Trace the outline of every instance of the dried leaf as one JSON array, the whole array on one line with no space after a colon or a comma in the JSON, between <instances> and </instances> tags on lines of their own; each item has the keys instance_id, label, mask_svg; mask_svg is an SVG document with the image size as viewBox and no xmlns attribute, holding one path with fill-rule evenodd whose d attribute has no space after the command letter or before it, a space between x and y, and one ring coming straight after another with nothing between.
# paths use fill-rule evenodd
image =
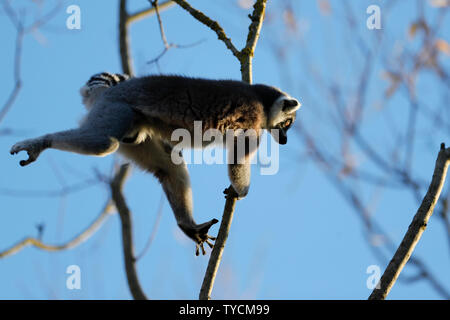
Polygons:
<instances>
[{"instance_id":1,"label":"dried leaf","mask_svg":"<svg viewBox=\"0 0 450 320\"><path fill-rule=\"evenodd\" d=\"M48 43L48 41L44 34L41 33L39 29L35 29L31 31L33 32L32 33L33 37L37 42L43 46L47 45Z\"/></svg>"},{"instance_id":2,"label":"dried leaf","mask_svg":"<svg viewBox=\"0 0 450 320\"><path fill-rule=\"evenodd\" d=\"M290 31L295 33L298 31L298 27L297 23L296 18L292 9L293 8L287 8L285 9L283 13L283 18L284 22Z\"/></svg>"},{"instance_id":3,"label":"dried leaf","mask_svg":"<svg viewBox=\"0 0 450 320\"><path fill-rule=\"evenodd\" d=\"M360 163L360 162L356 155L352 154L348 151L344 151L343 154L343 165L340 170L338 174L342 177L345 177L352 174L358 167Z\"/></svg>"},{"instance_id":4,"label":"dried leaf","mask_svg":"<svg viewBox=\"0 0 450 320\"><path fill-rule=\"evenodd\" d=\"M427 24L424 20L421 19L411 24L410 28L409 29L409 35L412 39L416 35L417 31L422 30L427 34L429 33L429 28Z\"/></svg>"},{"instance_id":5,"label":"dried leaf","mask_svg":"<svg viewBox=\"0 0 450 320\"><path fill-rule=\"evenodd\" d=\"M319 10L322 15L327 16L331 14L332 13L332 9L330 4L329 1L330 0L317 0L317 5L318 3Z\"/></svg>"},{"instance_id":6,"label":"dried leaf","mask_svg":"<svg viewBox=\"0 0 450 320\"><path fill-rule=\"evenodd\" d=\"M382 78L386 79L390 82L389 86L386 90L385 93L385 97L388 98L389 98L395 93L399 86L401 81L401 77L400 75L393 72L387 71L386 71L382 73Z\"/></svg>"},{"instance_id":7,"label":"dried leaf","mask_svg":"<svg viewBox=\"0 0 450 320\"><path fill-rule=\"evenodd\" d=\"M372 246L378 247L382 246L387 242L386 239L385 235L381 234L374 234L370 235L370 242Z\"/></svg>"},{"instance_id":8,"label":"dried leaf","mask_svg":"<svg viewBox=\"0 0 450 320\"><path fill-rule=\"evenodd\" d=\"M450 6L450 0L430 0L429 2L431 6L439 8L447 7Z\"/></svg>"},{"instance_id":9,"label":"dried leaf","mask_svg":"<svg viewBox=\"0 0 450 320\"><path fill-rule=\"evenodd\" d=\"M394 83L393 83L387 88L385 92L385 96L386 98L390 98L397 90L399 86L399 84L400 83L396 82Z\"/></svg>"},{"instance_id":10,"label":"dried leaf","mask_svg":"<svg viewBox=\"0 0 450 320\"><path fill-rule=\"evenodd\" d=\"M401 80L401 76L399 74L389 71L384 71L381 76L382 76L383 79L387 79L393 81L399 81Z\"/></svg>"},{"instance_id":11,"label":"dried leaf","mask_svg":"<svg viewBox=\"0 0 450 320\"><path fill-rule=\"evenodd\" d=\"M415 35L418 27L418 24L416 23L412 23L409 29L409 36L412 38L414 38Z\"/></svg>"},{"instance_id":12,"label":"dried leaf","mask_svg":"<svg viewBox=\"0 0 450 320\"><path fill-rule=\"evenodd\" d=\"M450 44L446 41L442 39L437 39L435 43L435 47L440 51L449 56L450 56Z\"/></svg>"}]
</instances>

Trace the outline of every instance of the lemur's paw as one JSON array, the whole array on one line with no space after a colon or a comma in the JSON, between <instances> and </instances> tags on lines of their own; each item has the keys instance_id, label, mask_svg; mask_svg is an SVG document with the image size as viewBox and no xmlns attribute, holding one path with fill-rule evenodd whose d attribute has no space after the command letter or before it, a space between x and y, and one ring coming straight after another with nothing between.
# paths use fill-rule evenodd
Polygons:
<instances>
[{"instance_id":1,"label":"lemur's paw","mask_svg":"<svg viewBox=\"0 0 450 320\"><path fill-rule=\"evenodd\" d=\"M218 221L217 219L213 219L208 222L201 224L200 224L195 227L194 240L196 243L196 249L195 253L197 257L199 254L200 248L204 256L206 252L203 245L205 243L212 249L215 245L208 240L216 240L216 237L213 237L207 234L211 226L217 223Z\"/></svg>"},{"instance_id":2,"label":"lemur's paw","mask_svg":"<svg viewBox=\"0 0 450 320\"><path fill-rule=\"evenodd\" d=\"M234 198L238 198L238 195L232 186L230 186L224 190L223 193L225 194L225 198L227 199Z\"/></svg>"},{"instance_id":3,"label":"lemur's paw","mask_svg":"<svg viewBox=\"0 0 450 320\"><path fill-rule=\"evenodd\" d=\"M226 199L236 198L238 200L245 198L248 193L249 188L248 187L239 194L237 193L233 187L231 185L222 192L224 193Z\"/></svg>"},{"instance_id":4,"label":"lemur's paw","mask_svg":"<svg viewBox=\"0 0 450 320\"><path fill-rule=\"evenodd\" d=\"M19 142L12 146L12 147L9 153L13 155L18 153L21 151L26 151L28 155L28 159L26 160L22 160L19 162L21 166L25 166L36 160L43 149L43 145L42 141L34 139L28 139L30 140L26 140Z\"/></svg>"}]
</instances>

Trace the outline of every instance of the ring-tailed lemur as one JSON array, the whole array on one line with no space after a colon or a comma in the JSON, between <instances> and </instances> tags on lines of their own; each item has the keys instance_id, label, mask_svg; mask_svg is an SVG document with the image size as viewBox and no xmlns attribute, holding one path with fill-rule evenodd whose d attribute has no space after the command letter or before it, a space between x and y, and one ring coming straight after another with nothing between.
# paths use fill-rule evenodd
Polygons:
<instances>
[{"instance_id":1,"label":"ring-tailed lemur","mask_svg":"<svg viewBox=\"0 0 450 320\"><path fill-rule=\"evenodd\" d=\"M192 193L186 163L176 164L171 160L171 153L176 142L171 141L171 133L178 128L185 128L193 135L194 121L202 121L202 130L217 129L223 134L230 129L253 129L258 138L264 129L279 132L272 137L280 144L288 142L286 133L295 120L296 111L300 106L299 102L276 88L264 85L250 85L240 81L199 79L176 76L149 76L137 78L130 78L126 75L103 73L92 76L80 90L85 106L89 111L79 128L50 134L16 143L11 149L11 155L25 150L30 158L19 162L22 167L36 160L43 150L51 148L90 155L105 156L117 150L142 168L154 174L160 181L175 215L177 223L184 233L196 242L196 255L200 247L205 255L204 242L213 247L209 239L216 240L207 234L210 227L219 221L215 219L198 225L194 220L192 210ZM243 198L247 195L250 183L250 163L257 147L252 148L246 147L243 159L236 159L227 165L232 188L226 189L227 197Z\"/></svg>"}]
</instances>

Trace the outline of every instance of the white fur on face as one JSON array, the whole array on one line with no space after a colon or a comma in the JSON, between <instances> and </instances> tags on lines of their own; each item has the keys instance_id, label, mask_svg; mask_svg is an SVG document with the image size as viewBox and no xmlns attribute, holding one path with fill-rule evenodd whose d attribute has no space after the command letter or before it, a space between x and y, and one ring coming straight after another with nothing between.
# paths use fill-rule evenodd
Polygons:
<instances>
[{"instance_id":1,"label":"white fur on face","mask_svg":"<svg viewBox=\"0 0 450 320\"><path fill-rule=\"evenodd\" d=\"M267 128L273 128L278 124L284 121L285 120L287 115L293 113L299 109L301 105L297 100L289 96L290 95L283 94L276 100L270 110L269 116L267 122ZM288 113L287 113L283 111L284 101L287 100L296 100L298 104L297 105L297 106Z\"/></svg>"}]
</instances>

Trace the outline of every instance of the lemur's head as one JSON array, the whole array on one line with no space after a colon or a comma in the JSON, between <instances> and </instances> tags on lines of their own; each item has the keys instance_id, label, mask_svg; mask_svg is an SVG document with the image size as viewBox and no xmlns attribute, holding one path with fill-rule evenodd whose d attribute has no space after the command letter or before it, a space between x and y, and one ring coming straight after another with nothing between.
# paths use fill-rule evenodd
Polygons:
<instances>
[{"instance_id":1,"label":"lemur's head","mask_svg":"<svg viewBox=\"0 0 450 320\"><path fill-rule=\"evenodd\" d=\"M283 145L287 143L287 132L293 124L296 118L296 111L301 107L301 103L296 99L274 87L263 85L255 85L256 90L262 99L266 115L266 124L265 128L271 133L276 142ZM277 130L272 132L272 128Z\"/></svg>"},{"instance_id":2,"label":"lemur's head","mask_svg":"<svg viewBox=\"0 0 450 320\"><path fill-rule=\"evenodd\" d=\"M293 124L296 118L296 111L300 108L301 104L295 99L283 93L273 104L271 108L269 113L267 122L269 131L273 137L278 143L283 145L287 143L287 132ZM273 133L271 129L278 129L278 135Z\"/></svg>"},{"instance_id":3,"label":"lemur's head","mask_svg":"<svg viewBox=\"0 0 450 320\"><path fill-rule=\"evenodd\" d=\"M106 72L102 72L94 75L90 78L84 86L80 89L80 93L82 97L82 101L88 110L92 107L99 95L107 89L118 84L118 83L129 79L129 76L125 74L111 74Z\"/></svg>"}]
</instances>

